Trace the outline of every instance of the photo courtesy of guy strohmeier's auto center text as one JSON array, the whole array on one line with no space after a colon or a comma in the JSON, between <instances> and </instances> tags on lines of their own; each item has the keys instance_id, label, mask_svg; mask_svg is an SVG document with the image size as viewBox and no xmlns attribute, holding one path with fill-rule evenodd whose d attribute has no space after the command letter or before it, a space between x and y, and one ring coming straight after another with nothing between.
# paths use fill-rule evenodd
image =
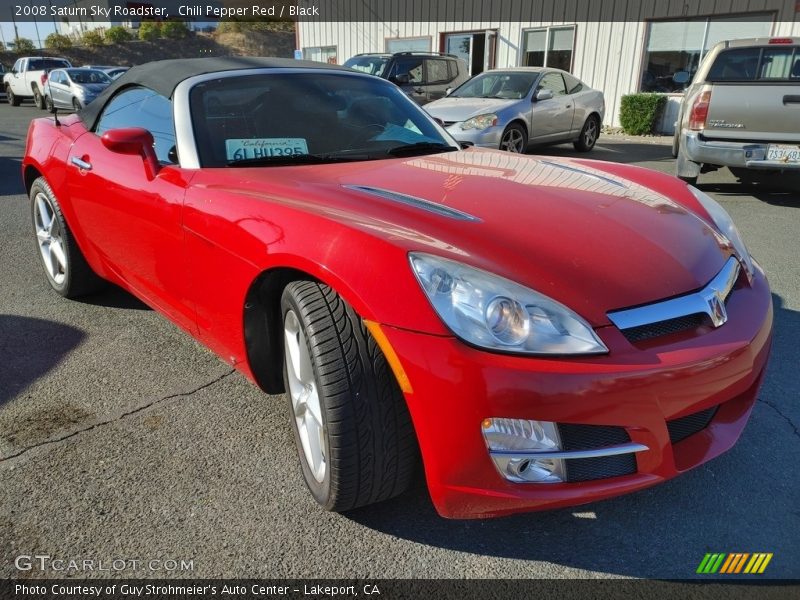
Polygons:
<instances>
[{"instance_id":1,"label":"photo courtesy of guy strohmeier's auto center text","mask_svg":"<svg viewBox=\"0 0 800 600\"><path fill-rule=\"evenodd\" d=\"M641 0L0 0L0 597L13 599L410 598L517 600L522 597L777 600L794 597L800 578L799 401L800 270L793 251L800 236L800 3L795 0Z\"/></svg>"}]
</instances>

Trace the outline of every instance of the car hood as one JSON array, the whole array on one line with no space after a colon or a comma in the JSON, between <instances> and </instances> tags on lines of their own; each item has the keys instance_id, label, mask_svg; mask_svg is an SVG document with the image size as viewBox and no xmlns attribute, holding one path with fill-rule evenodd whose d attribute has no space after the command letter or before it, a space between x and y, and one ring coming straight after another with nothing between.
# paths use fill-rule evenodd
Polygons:
<instances>
[{"instance_id":1,"label":"car hood","mask_svg":"<svg viewBox=\"0 0 800 600\"><path fill-rule=\"evenodd\" d=\"M76 84L76 88L84 90L84 92L89 94L94 95L98 94L104 90L110 84Z\"/></svg>"},{"instance_id":2,"label":"car hood","mask_svg":"<svg viewBox=\"0 0 800 600\"><path fill-rule=\"evenodd\" d=\"M683 206L695 203L685 184L674 178L635 167L593 161L528 156L481 149L410 158L327 165L241 169L234 179L241 193L298 207L348 224L409 250L437 254L492 272L539 291L567 305L595 326L608 325L607 312L676 296L701 288L720 271L731 252L728 242L696 214ZM651 182L678 202L642 184Z\"/></svg>"},{"instance_id":3,"label":"car hood","mask_svg":"<svg viewBox=\"0 0 800 600\"><path fill-rule=\"evenodd\" d=\"M500 111L520 102L520 100L516 100L489 98L470 98L448 97L427 104L424 108L431 116L447 122L461 122L478 115Z\"/></svg>"}]
</instances>

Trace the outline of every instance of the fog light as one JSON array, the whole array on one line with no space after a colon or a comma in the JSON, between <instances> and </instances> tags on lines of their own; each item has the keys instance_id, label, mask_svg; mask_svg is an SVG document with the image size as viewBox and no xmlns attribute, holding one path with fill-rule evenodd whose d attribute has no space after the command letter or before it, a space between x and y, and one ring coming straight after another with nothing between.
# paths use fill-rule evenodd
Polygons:
<instances>
[{"instance_id":1,"label":"fog light","mask_svg":"<svg viewBox=\"0 0 800 600\"><path fill-rule=\"evenodd\" d=\"M501 418L488 418L483 421L481 426L483 435L491 457L500 474L508 481L522 482L556 483L565 481L564 460L546 457L546 452L557 452L562 449L556 423L543 421Z\"/></svg>"}]
</instances>

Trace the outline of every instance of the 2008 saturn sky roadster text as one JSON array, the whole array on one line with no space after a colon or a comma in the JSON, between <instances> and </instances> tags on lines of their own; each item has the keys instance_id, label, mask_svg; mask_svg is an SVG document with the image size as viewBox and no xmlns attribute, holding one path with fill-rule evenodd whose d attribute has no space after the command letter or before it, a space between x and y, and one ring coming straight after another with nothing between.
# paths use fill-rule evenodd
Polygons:
<instances>
[{"instance_id":1,"label":"2008 saturn sky roadster text","mask_svg":"<svg viewBox=\"0 0 800 600\"><path fill-rule=\"evenodd\" d=\"M391 83L343 68L292 60L227 58L155 62L131 69L76 116L38 119L31 124L23 166L38 248L50 286L66 298L91 293L104 279L118 284L149 303L270 393L286 392L303 476L314 498L327 509L342 511L393 497L407 488L420 458L434 505L446 517L479 517L584 503L652 486L730 449L744 428L761 382L770 349L772 314L770 292L763 271L750 256L727 212L706 194L672 177L630 166L586 160L528 156L461 146Z\"/></svg>"}]
</instances>

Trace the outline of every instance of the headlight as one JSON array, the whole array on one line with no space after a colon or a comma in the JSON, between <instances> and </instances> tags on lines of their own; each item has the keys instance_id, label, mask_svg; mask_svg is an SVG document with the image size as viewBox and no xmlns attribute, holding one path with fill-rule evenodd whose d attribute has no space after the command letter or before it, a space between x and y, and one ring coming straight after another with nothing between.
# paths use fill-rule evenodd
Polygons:
<instances>
[{"instance_id":1,"label":"headlight","mask_svg":"<svg viewBox=\"0 0 800 600\"><path fill-rule=\"evenodd\" d=\"M450 260L422 253L410 253L410 260L413 270L425 293L439 316L455 335L473 345L502 352L544 355L604 353L608 351L588 323L565 306L541 294L499 276Z\"/></svg>"},{"instance_id":2,"label":"headlight","mask_svg":"<svg viewBox=\"0 0 800 600\"><path fill-rule=\"evenodd\" d=\"M714 225L721 234L730 242L746 273L748 279L752 279L753 269L752 260L739 232L730 216L723 207L708 195L696 188L690 185L688 188L710 216Z\"/></svg>"},{"instance_id":3,"label":"headlight","mask_svg":"<svg viewBox=\"0 0 800 600\"><path fill-rule=\"evenodd\" d=\"M496 125L498 121L497 114L489 113L470 118L461 124L460 126L462 130L474 129L483 130L489 127Z\"/></svg>"}]
</instances>

